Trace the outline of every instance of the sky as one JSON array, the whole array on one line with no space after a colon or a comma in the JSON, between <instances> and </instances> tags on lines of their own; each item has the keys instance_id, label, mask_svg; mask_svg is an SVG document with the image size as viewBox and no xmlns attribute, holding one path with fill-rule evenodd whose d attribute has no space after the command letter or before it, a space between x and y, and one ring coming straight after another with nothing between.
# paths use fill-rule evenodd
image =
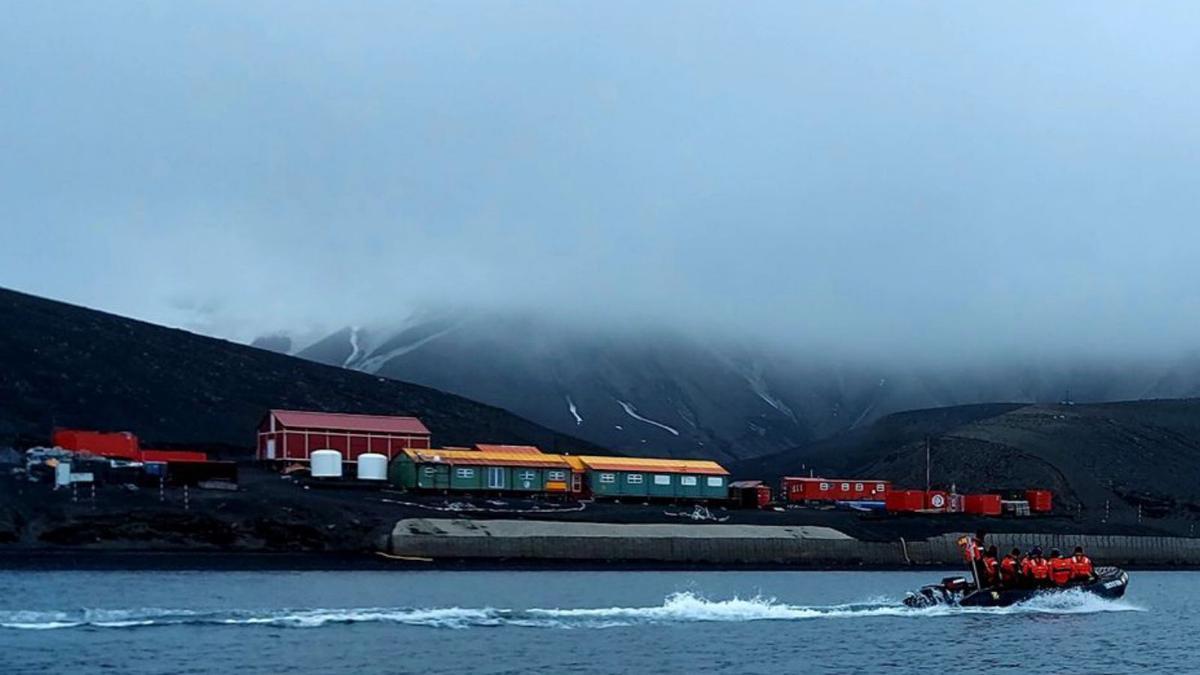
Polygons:
<instances>
[{"instance_id":1,"label":"sky","mask_svg":"<svg viewBox=\"0 0 1200 675\"><path fill-rule=\"evenodd\" d=\"M385 323L417 307L463 306L500 311L530 311L605 324L657 324L877 354L945 356L1059 350L1142 355L1193 349L1200 335L1200 6L1193 3L722 2L28 3L7 6L0 31L0 285L240 341L265 333Z\"/></svg>"}]
</instances>

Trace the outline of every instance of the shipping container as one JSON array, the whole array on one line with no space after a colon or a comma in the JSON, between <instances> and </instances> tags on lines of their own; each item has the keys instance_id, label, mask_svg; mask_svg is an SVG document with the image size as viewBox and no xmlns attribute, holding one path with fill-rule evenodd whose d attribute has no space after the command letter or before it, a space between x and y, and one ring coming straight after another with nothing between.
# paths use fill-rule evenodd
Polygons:
<instances>
[{"instance_id":1,"label":"shipping container","mask_svg":"<svg viewBox=\"0 0 1200 675\"><path fill-rule=\"evenodd\" d=\"M761 481L757 480L737 481L729 483L730 500L735 504L744 508L763 508L771 502L771 489Z\"/></svg>"},{"instance_id":2,"label":"shipping container","mask_svg":"<svg viewBox=\"0 0 1200 675\"><path fill-rule=\"evenodd\" d=\"M885 506L887 511L892 512L914 512L924 509L926 494L920 490L890 490L887 494L885 500Z\"/></svg>"},{"instance_id":3,"label":"shipping container","mask_svg":"<svg viewBox=\"0 0 1200 675\"><path fill-rule=\"evenodd\" d=\"M1026 491L1025 495L1029 505L1030 511L1040 513L1047 513L1052 511L1052 493L1050 490L1038 489L1031 489Z\"/></svg>"},{"instance_id":4,"label":"shipping container","mask_svg":"<svg viewBox=\"0 0 1200 675\"><path fill-rule=\"evenodd\" d=\"M965 512L969 514L992 516L997 516L1002 514L1002 504L1001 496L996 494L972 494L965 496L964 500Z\"/></svg>"},{"instance_id":5,"label":"shipping container","mask_svg":"<svg viewBox=\"0 0 1200 675\"><path fill-rule=\"evenodd\" d=\"M206 453L193 451L161 450L152 450L148 449L140 451L139 456L140 461L145 462L204 462L208 461L208 457Z\"/></svg>"},{"instance_id":6,"label":"shipping container","mask_svg":"<svg viewBox=\"0 0 1200 675\"><path fill-rule=\"evenodd\" d=\"M137 436L129 432L105 432L69 429L55 429L52 434L52 441L55 446L77 452L87 452L98 455L139 461L139 442Z\"/></svg>"}]
</instances>

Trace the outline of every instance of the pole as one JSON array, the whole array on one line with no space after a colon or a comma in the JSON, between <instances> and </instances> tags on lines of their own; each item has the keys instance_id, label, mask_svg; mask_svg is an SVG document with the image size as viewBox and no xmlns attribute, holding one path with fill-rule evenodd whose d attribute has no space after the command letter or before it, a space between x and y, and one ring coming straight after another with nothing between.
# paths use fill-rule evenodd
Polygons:
<instances>
[{"instance_id":1,"label":"pole","mask_svg":"<svg viewBox=\"0 0 1200 675\"><path fill-rule=\"evenodd\" d=\"M164 503L165 499L164 477L159 475L159 501Z\"/></svg>"},{"instance_id":2,"label":"pole","mask_svg":"<svg viewBox=\"0 0 1200 675\"><path fill-rule=\"evenodd\" d=\"M184 487L184 506L185 510L190 510L189 499L189 486L185 484Z\"/></svg>"},{"instance_id":3,"label":"pole","mask_svg":"<svg viewBox=\"0 0 1200 675\"><path fill-rule=\"evenodd\" d=\"M931 484L931 457L930 440L927 435L926 440L926 493L930 492Z\"/></svg>"}]
</instances>

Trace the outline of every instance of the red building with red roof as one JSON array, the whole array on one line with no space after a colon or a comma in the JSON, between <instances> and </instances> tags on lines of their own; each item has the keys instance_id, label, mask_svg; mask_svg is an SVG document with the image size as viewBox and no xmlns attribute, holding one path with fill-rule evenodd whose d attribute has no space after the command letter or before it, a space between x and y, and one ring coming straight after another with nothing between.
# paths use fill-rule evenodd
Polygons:
<instances>
[{"instance_id":1,"label":"red building with red roof","mask_svg":"<svg viewBox=\"0 0 1200 675\"><path fill-rule=\"evenodd\" d=\"M314 450L329 449L341 452L344 461L356 461L358 456L367 452L383 454L390 460L404 449L428 449L430 445L430 431L416 417L370 415L283 410L271 410L264 417L259 426L257 437L257 457L261 460L294 461L307 461Z\"/></svg>"}]
</instances>

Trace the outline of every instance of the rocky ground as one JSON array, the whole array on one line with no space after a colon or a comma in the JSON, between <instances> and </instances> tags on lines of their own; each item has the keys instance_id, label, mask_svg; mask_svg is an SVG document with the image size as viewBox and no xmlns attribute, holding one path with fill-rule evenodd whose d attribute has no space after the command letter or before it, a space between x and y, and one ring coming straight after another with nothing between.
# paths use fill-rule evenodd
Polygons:
<instances>
[{"instance_id":1,"label":"rocky ground","mask_svg":"<svg viewBox=\"0 0 1200 675\"><path fill-rule=\"evenodd\" d=\"M285 479L263 469L244 467L239 491L189 489L185 508L183 489L167 488L163 502L154 487L131 491L119 486L100 486L93 502L90 491L53 491L50 485L26 483L7 475L0 479L0 561L57 553L81 556L184 553L204 556L285 555L306 557L371 555L376 541L402 519L460 517L478 520L508 519L614 523L674 523L699 528L716 523L732 525L809 525L831 527L859 539L875 541L917 540L943 533L989 528L995 531L1042 533L1168 534L1153 523L1136 526L1115 523L1100 529L1089 528L1070 515L1022 519L987 519L958 515L890 515L803 508L782 511L712 508L698 517L694 506L640 502L622 503L543 502L404 494L388 489L320 488Z\"/></svg>"}]
</instances>

